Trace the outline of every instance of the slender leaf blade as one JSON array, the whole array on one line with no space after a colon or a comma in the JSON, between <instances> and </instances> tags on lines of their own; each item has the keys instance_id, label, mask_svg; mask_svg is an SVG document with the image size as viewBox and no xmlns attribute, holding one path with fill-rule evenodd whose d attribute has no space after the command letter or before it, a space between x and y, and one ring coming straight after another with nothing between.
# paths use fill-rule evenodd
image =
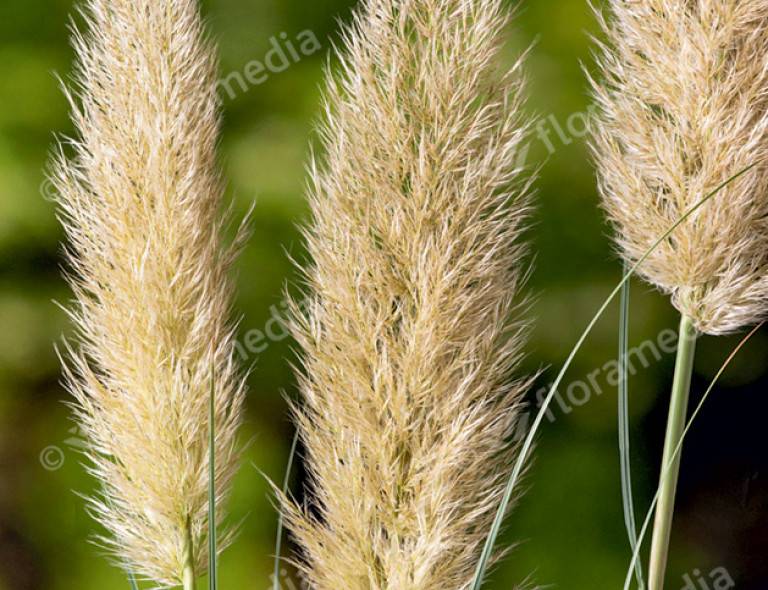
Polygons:
<instances>
[{"instance_id":1,"label":"slender leaf blade","mask_svg":"<svg viewBox=\"0 0 768 590\"><path fill-rule=\"evenodd\" d=\"M284 519L282 511L279 511L278 518L275 547L273 583L273 590L280 590L280 564L282 545L282 541L284 525ZM298 428L294 434L284 477L282 492L284 496L287 495L289 486L293 463L297 448L299 439L299 432Z\"/></svg>"},{"instance_id":2,"label":"slender leaf blade","mask_svg":"<svg viewBox=\"0 0 768 590\"><path fill-rule=\"evenodd\" d=\"M629 405L628 382L630 297L631 281L627 281L622 287L620 297L619 345L618 426L621 482L623 511L630 547L633 554L637 543L637 535L632 487L629 424ZM636 567L636 576L639 590L644 590L642 563L638 560ZM624 269L624 275L629 270L629 266L625 262Z\"/></svg>"}]
</instances>

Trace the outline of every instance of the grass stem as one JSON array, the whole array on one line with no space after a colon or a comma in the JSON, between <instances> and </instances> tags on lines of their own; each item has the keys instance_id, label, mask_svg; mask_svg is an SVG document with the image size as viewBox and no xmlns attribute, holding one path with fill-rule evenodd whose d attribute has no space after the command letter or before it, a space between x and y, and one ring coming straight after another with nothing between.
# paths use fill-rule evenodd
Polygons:
<instances>
[{"instance_id":1,"label":"grass stem","mask_svg":"<svg viewBox=\"0 0 768 590\"><path fill-rule=\"evenodd\" d=\"M655 515L649 570L649 590L663 590L674 509L674 504L680 466L680 454L674 452L681 440L685 425L696 345L696 332L690 319L683 315L681 319L675 373L670 402L669 413L662 463L659 499Z\"/></svg>"},{"instance_id":2,"label":"grass stem","mask_svg":"<svg viewBox=\"0 0 768 590\"><path fill-rule=\"evenodd\" d=\"M702 410L707 400L722 376L740 351L755 334L764 326L765 322L757 326L734 348L720 368L694 410L673 453L675 457L680 453L684 440ZM640 549L642 545L661 492L660 486L656 492L646 515L639 533L638 541L626 574L623 590L630 590L633 569L638 561ZM663 472L662 480L666 475L668 469Z\"/></svg>"},{"instance_id":3,"label":"grass stem","mask_svg":"<svg viewBox=\"0 0 768 590\"><path fill-rule=\"evenodd\" d=\"M209 487L208 491L209 509L208 519L209 533L209 590L217 590L218 585L217 574L217 543L216 530L217 526L216 513L216 432L215 427L216 413L215 398L216 394L215 367L211 366L211 388L209 404Z\"/></svg>"},{"instance_id":4,"label":"grass stem","mask_svg":"<svg viewBox=\"0 0 768 590\"><path fill-rule=\"evenodd\" d=\"M186 534L184 548L184 563L182 576L183 590L196 590L196 585L195 578L194 551L191 530L191 523L188 518L186 529Z\"/></svg>"}]
</instances>

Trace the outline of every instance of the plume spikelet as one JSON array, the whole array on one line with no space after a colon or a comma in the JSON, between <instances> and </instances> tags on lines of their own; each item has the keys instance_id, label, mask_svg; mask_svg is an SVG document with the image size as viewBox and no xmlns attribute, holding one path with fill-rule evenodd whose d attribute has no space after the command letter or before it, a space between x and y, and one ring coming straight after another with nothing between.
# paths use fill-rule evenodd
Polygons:
<instances>
[{"instance_id":1,"label":"plume spikelet","mask_svg":"<svg viewBox=\"0 0 768 590\"><path fill-rule=\"evenodd\" d=\"M226 496L237 458L235 438L244 390L242 377L232 361L233 327L228 320L231 292L227 273L238 245L222 246L222 185L217 170L218 104L214 89L216 62L214 50L205 38L195 0L88 0L83 11L89 33L75 33L74 43L78 59L76 97L71 99L78 137L61 148L52 173L59 192L60 216L70 242L67 253L76 300L71 313L78 329L79 345L65 361L68 386L76 398L75 413L90 444L88 455L92 472L103 484L103 493L91 500L92 511L109 533L100 539L123 567L161 587L176 586L207 568L207 513L209 406L212 389L215 393L216 487L220 501Z\"/></svg>"},{"instance_id":2,"label":"plume spikelet","mask_svg":"<svg viewBox=\"0 0 768 590\"><path fill-rule=\"evenodd\" d=\"M680 217L711 191L750 165L755 166L708 202L651 255L640 271L646 279L671 296L674 304L702 333L726 334L765 318L768 300L768 167L765 156L768 145L768 4L760 0L653 0L641 2L611 1L609 22L601 18L609 42L601 48L599 63L605 81L593 86L602 111L594 144L604 205L616 229L620 248L627 259L634 262Z\"/></svg>"},{"instance_id":3,"label":"plume spikelet","mask_svg":"<svg viewBox=\"0 0 768 590\"><path fill-rule=\"evenodd\" d=\"M444 590L468 588L516 449L508 443L528 380L514 378L526 332L519 293L526 274L520 237L529 210L529 181L516 163L529 126L521 113L523 86L520 62L506 73L494 66L509 17L498 0L365 0L347 31L339 78L329 75L322 140L327 153L321 164L313 164L310 195L313 221L306 234L312 263L306 274L310 297L294 309L294 331L303 351L303 407L296 412L312 483L310 506L302 508L285 501L288 522L303 551L302 565L310 586L318 590Z\"/></svg>"}]
</instances>

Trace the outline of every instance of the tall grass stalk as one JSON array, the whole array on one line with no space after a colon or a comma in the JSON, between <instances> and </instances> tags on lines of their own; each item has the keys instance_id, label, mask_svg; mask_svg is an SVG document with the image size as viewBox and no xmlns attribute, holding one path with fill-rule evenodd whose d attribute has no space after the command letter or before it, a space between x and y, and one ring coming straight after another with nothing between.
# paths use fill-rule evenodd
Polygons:
<instances>
[{"instance_id":1,"label":"tall grass stalk","mask_svg":"<svg viewBox=\"0 0 768 590\"><path fill-rule=\"evenodd\" d=\"M183 546L184 556L184 560L182 578L182 582L183 590L195 590L196 586L195 553L193 542L191 522L188 521L186 528L186 535Z\"/></svg>"},{"instance_id":2,"label":"tall grass stalk","mask_svg":"<svg viewBox=\"0 0 768 590\"><path fill-rule=\"evenodd\" d=\"M65 369L67 384L75 399L74 413L88 441L89 470L101 483L101 493L90 499L91 512L107 531L97 539L124 569L160 588L183 586L189 590L209 566L209 538L217 523L208 521L211 491L219 503L226 497L238 459L236 436L245 382L233 361L233 327L229 319L232 293L228 273L243 234L231 247L224 244L223 189L216 160L219 123L216 89L217 65L214 48L207 39L195 0L87 0L82 8L87 31L73 33L78 62L71 102L78 138L64 141L55 157L52 176L58 190L60 218L67 235L68 276L76 297L70 313L77 328L77 345L67 346ZM216 397L211 398L212 372Z\"/></svg>"},{"instance_id":3,"label":"tall grass stalk","mask_svg":"<svg viewBox=\"0 0 768 590\"><path fill-rule=\"evenodd\" d=\"M603 302L580 336L567 358L544 399L518 454L514 467L508 479L506 488L497 509L496 516L489 531L481 557L478 561L472 586L473 590L479 590L482 586L501 527L504 515L522 474L526 460L531 450L537 433L564 377L579 351L611 303L620 293L626 283L631 279L659 245L669 239L676 230L722 190L752 169L756 164L752 164L731 177L721 184L695 204L678 219L661 235L653 243L627 271L619 283ZM633 559L633 569L637 559Z\"/></svg>"},{"instance_id":4,"label":"tall grass stalk","mask_svg":"<svg viewBox=\"0 0 768 590\"><path fill-rule=\"evenodd\" d=\"M209 579L209 590L217 590L218 582L218 567L217 529L216 506L217 501L216 478L216 390L215 367L211 367L209 411L208 419L209 429L208 452L208 517L209 565L208 573Z\"/></svg>"},{"instance_id":5,"label":"tall grass stalk","mask_svg":"<svg viewBox=\"0 0 768 590\"><path fill-rule=\"evenodd\" d=\"M593 145L604 208L616 230L615 239L626 262L636 262L662 229L683 212L700 196L749 163L751 169L725 188L725 197L708 203L670 239L658 246L640 270L642 277L668 295L683 318L683 327L702 334L719 335L733 333L764 319L768 313L768 71L768 4L751 0L682 0L638 2L608 1L609 17L597 13L608 41L600 44L598 64L602 79L592 85L600 108ZM650 590L662 590L679 462L667 465L685 419L685 405L694 353L694 335L683 334L671 401L662 472L670 471L662 487L651 553Z\"/></svg>"},{"instance_id":6,"label":"tall grass stalk","mask_svg":"<svg viewBox=\"0 0 768 590\"><path fill-rule=\"evenodd\" d=\"M311 480L310 508L285 501L286 521L302 548L304 573L315 590L364 589L373 590L461 589L470 586L475 565L517 449L507 443L518 424L520 408L529 380L515 377L527 331L522 287L528 270L521 238L528 218L530 177L516 165L530 125L523 113L523 80L520 62L504 73L496 67L509 18L501 0L364 0L345 36L339 77L329 74L325 125L321 133L327 156L312 168L311 204L313 219L306 236L312 261L306 275L310 291L306 314L294 306L294 332L303 350L303 406L295 411Z\"/></svg>"},{"instance_id":7,"label":"tall grass stalk","mask_svg":"<svg viewBox=\"0 0 768 590\"><path fill-rule=\"evenodd\" d=\"M662 471L665 475L661 479L659 496L653 533L649 567L649 590L663 590L673 516L676 490L679 475L681 455L679 449L685 425L695 354L697 333L690 318L682 316L680 324L675 372L669 407L669 414L662 463Z\"/></svg>"},{"instance_id":8,"label":"tall grass stalk","mask_svg":"<svg viewBox=\"0 0 768 590\"><path fill-rule=\"evenodd\" d=\"M624 584L624 590L630 590L633 570L639 561L639 556L643 542L658 502L661 496L664 483L681 451L683 442L717 383L740 351L755 334L764 326L763 322L751 330L730 353L714 377L691 416L680 436L677 443L670 453L670 460L663 466L659 486L648 510L639 534L638 541L627 571Z\"/></svg>"}]
</instances>

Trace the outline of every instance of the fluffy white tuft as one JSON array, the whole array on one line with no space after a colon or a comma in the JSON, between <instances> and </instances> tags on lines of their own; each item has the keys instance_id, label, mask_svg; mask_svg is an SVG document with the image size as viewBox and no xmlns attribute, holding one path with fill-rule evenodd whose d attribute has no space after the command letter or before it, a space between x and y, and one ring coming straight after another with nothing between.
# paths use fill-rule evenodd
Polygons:
<instances>
[{"instance_id":1,"label":"fluffy white tuft","mask_svg":"<svg viewBox=\"0 0 768 590\"><path fill-rule=\"evenodd\" d=\"M518 423L520 403L528 384L513 377L525 338L520 291L525 276L524 249L520 240L529 208L529 181L517 164L528 127L523 111L521 63L505 74L495 67L508 17L499 0L365 0L346 36L339 79L329 76L322 140L327 153L320 164L313 165L310 195L313 221L306 234L313 263L306 274L310 292L307 307L296 305L294 331L304 351L302 386L304 406L296 412L312 483L311 509L284 502L290 525L303 550L304 569L311 587L320 590L454 590L468 587L516 451L507 439Z\"/></svg>"},{"instance_id":2,"label":"fluffy white tuft","mask_svg":"<svg viewBox=\"0 0 768 590\"><path fill-rule=\"evenodd\" d=\"M671 296L674 304L702 333L726 334L766 318L768 310L768 58L768 3L758 0L662 0L636 1L610 0L610 19L601 19L609 42L601 47L599 65L605 81L593 85L601 111L594 145L604 205L614 225L622 254L633 263L686 212L717 187L750 165L754 167L711 199L654 252L640 270L642 276Z\"/></svg>"},{"instance_id":3,"label":"fluffy white tuft","mask_svg":"<svg viewBox=\"0 0 768 590\"><path fill-rule=\"evenodd\" d=\"M235 437L244 391L243 380L233 362L233 327L228 320L232 290L226 274L237 248L222 248L222 186L217 170L215 150L218 134L218 103L215 93L216 58L204 34L195 0L88 0L84 9L88 32L73 39L79 62L72 110L79 137L62 147L52 174L59 192L60 217L69 238L68 259L72 269L70 279L76 298L71 314L78 329L79 346L68 355L66 370L68 385L76 400L76 415L89 442L90 470L103 486L103 493L90 501L93 513L109 532L100 539L125 568L163 588L181 584L184 567L203 573L207 566L207 518L209 403L212 387L216 398L216 488L221 501L226 496L237 459Z\"/></svg>"}]
</instances>

